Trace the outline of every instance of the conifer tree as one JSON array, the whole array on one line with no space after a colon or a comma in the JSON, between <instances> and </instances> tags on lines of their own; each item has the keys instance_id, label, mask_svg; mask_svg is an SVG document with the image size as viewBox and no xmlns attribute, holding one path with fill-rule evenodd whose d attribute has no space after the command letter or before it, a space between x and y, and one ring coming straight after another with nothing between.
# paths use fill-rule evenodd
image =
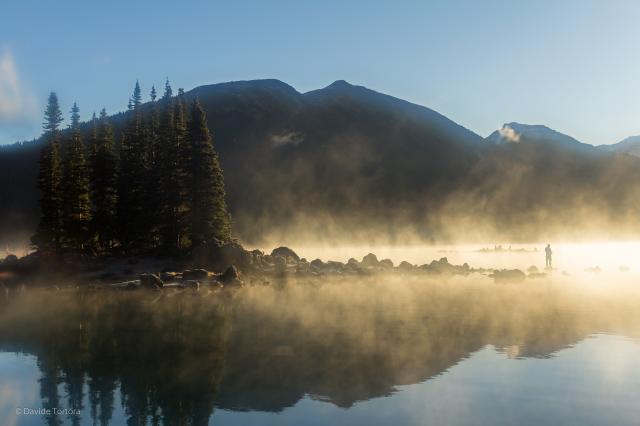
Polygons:
<instances>
[{"instance_id":1,"label":"conifer tree","mask_svg":"<svg viewBox=\"0 0 640 426\"><path fill-rule=\"evenodd\" d=\"M148 175L141 106L141 92L137 81L129 105L128 119L123 132L120 147L120 165L118 177L118 204L117 211L119 234L120 240L124 248L129 251L140 252L144 247L147 236L146 231L147 222L145 216L144 190L146 189L145 181Z\"/></svg>"},{"instance_id":2,"label":"conifer tree","mask_svg":"<svg viewBox=\"0 0 640 426\"><path fill-rule=\"evenodd\" d=\"M38 187L41 192L40 206L42 215L36 233L32 238L33 244L41 251L54 251L60 248L62 232L62 190L61 186L62 176L62 169L60 155L60 136L59 127L63 120L56 92L51 92L48 99L43 127L45 140L40 155L38 181Z\"/></svg>"},{"instance_id":3,"label":"conifer tree","mask_svg":"<svg viewBox=\"0 0 640 426\"><path fill-rule=\"evenodd\" d=\"M91 125L89 135L87 142L87 150L88 152L87 159L90 171L91 173L91 165L97 149L97 124L98 126L97 118L95 112L92 114Z\"/></svg>"},{"instance_id":4,"label":"conifer tree","mask_svg":"<svg viewBox=\"0 0 640 426\"><path fill-rule=\"evenodd\" d=\"M176 144L178 151L178 160L177 169L174 174L177 178L178 194L177 206L178 218L178 247L182 249L186 247L189 243L188 239L189 234L187 218L189 207L188 186L189 164L191 152L188 140L188 133L187 120L188 110L185 98L184 90L180 87L175 102L175 110L174 115Z\"/></svg>"},{"instance_id":5,"label":"conifer tree","mask_svg":"<svg viewBox=\"0 0 640 426\"><path fill-rule=\"evenodd\" d=\"M113 130L107 118L106 110L102 109L98 126L95 153L92 160L91 169L91 192L93 204L93 219L92 228L96 236L98 247L103 250L111 248L116 237L116 215L117 195L116 191L117 177L117 160L114 150L114 139Z\"/></svg>"},{"instance_id":6,"label":"conifer tree","mask_svg":"<svg viewBox=\"0 0 640 426\"><path fill-rule=\"evenodd\" d=\"M160 160L162 173L160 177L160 229L162 250L166 253L177 252L181 246L181 226L182 180L180 149L179 143L184 134L184 119L180 117L176 118L176 110L180 116L180 108L172 95L172 90L168 80L165 85L165 92L161 100L161 114L159 126L160 146ZM179 123L180 128L176 129L176 123Z\"/></svg>"},{"instance_id":7,"label":"conifer tree","mask_svg":"<svg viewBox=\"0 0 640 426\"><path fill-rule=\"evenodd\" d=\"M230 218L227 209L225 198L224 178L208 127L206 115L197 99L191 104L188 137L191 152L189 169L190 175L189 183L190 195L190 239L194 247L210 241L228 242L231 238Z\"/></svg>"},{"instance_id":8,"label":"conifer tree","mask_svg":"<svg viewBox=\"0 0 640 426\"><path fill-rule=\"evenodd\" d=\"M85 157L85 150L80 129L79 110L75 102L71 111L71 121L70 128L71 138L68 143L64 161L62 186L63 190L63 221L64 243L65 247L73 251L82 251L86 246L89 239L89 227L91 216L89 173Z\"/></svg>"},{"instance_id":9,"label":"conifer tree","mask_svg":"<svg viewBox=\"0 0 640 426\"><path fill-rule=\"evenodd\" d=\"M145 134L146 150L146 166L148 170L145 181L144 200L145 221L147 229L147 244L149 248L157 246L159 239L159 224L160 216L157 208L158 202L161 196L158 183L161 179L162 171L160 160L160 131L158 102L156 102L157 95L154 85L150 93L151 100L149 110L149 114L145 122L144 130Z\"/></svg>"}]
</instances>

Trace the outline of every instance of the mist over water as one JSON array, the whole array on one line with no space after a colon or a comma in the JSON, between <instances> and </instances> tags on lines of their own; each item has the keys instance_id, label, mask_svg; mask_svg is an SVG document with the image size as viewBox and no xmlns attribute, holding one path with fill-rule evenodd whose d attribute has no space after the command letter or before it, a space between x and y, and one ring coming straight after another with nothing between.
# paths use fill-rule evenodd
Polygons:
<instances>
[{"instance_id":1,"label":"mist over water","mask_svg":"<svg viewBox=\"0 0 640 426\"><path fill-rule=\"evenodd\" d=\"M352 257L360 261L367 253L374 253L380 259L388 258L396 264L405 261L418 265L424 264L445 257L453 264L468 263L471 267L492 269L517 268L524 270L533 265L542 271L545 265L544 248L548 242L530 243L499 242L429 245L421 244L399 245L382 244L360 245L343 245L337 246L313 244L292 244L291 248L309 261L318 258L324 261L334 260L345 262ZM553 265L557 275L561 277L563 271L587 279L594 276L593 272L585 270L597 267L603 272L622 280L640 273L640 241L632 241L558 242L550 241L553 251ZM268 253L272 247L261 247Z\"/></svg>"},{"instance_id":2,"label":"mist over water","mask_svg":"<svg viewBox=\"0 0 640 426\"><path fill-rule=\"evenodd\" d=\"M0 298L0 376L4 385L0 400L0 424L125 424L272 424L389 424L391 420L404 424L606 424L634 424L640 417L635 401L640 397L640 290L635 283L632 263L629 271L617 270L622 254L599 257L602 273L583 272L582 265L591 264L592 249L554 245L556 269L549 277L510 284L497 283L483 274L449 277L390 273L359 277L316 276L308 277L285 276L268 286L246 287L230 293L191 292L129 293L33 290L3 293ZM475 247L441 248L392 248L371 250L382 257L423 263L437 257L491 264L498 262L541 265L541 252L477 252ZM14 416L15 405L31 407L76 407L80 416ZM353 250L326 252L329 260L359 255ZM323 252L300 249L299 254L310 258Z\"/></svg>"}]
</instances>

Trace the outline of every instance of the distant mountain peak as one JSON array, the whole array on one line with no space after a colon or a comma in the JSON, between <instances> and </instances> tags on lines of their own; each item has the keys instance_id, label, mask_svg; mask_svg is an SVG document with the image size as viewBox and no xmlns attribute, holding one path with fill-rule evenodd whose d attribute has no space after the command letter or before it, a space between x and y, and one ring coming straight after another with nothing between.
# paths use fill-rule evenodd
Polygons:
<instances>
[{"instance_id":1,"label":"distant mountain peak","mask_svg":"<svg viewBox=\"0 0 640 426\"><path fill-rule=\"evenodd\" d=\"M524 141L535 143L551 143L567 147L590 146L579 141L574 138L543 125L533 125L514 122L506 123L499 129L495 131L485 139L488 142L496 144L515 143L519 143Z\"/></svg>"},{"instance_id":2,"label":"distant mountain peak","mask_svg":"<svg viewBox=\"0 0 640 426\"><path fill-rule=\"evenodd\" d=\"M632 156L640 157L640 134L635 136L630 136L619 142L614 144L608 145L601 145L597 147L599 149L603 151L616 153L634 155Z\"/></svg>"},{"instance_id":3,"label":"distant mountain peak","mask_svg":"<svg viewBox=\"0 0 640 426\"><path fill-rule=\"evenodd\" d=\"M328 86L326 87L329 88L338 88L353 87L353 85L349 83L345 80L336 80Z\"/></svg>"}]
</instances>

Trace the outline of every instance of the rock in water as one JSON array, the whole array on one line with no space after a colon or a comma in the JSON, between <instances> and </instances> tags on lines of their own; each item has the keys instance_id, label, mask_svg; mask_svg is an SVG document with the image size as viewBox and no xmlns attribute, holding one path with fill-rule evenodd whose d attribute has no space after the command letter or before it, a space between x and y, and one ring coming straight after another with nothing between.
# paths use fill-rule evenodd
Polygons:
<instances>
[{"instance_id":1,"label":"rock in water","mask_svg":"<svg viewBox=\"0 0 640 426\"><path fill-rule=\"evenodd\" d=\"M204 269L195 269L191 270L187 270L183 271L182 276L183 280L203 280L207 278L208 276L208 271Z\"/></svg>"},{"instance_id":2,"label":"rock in water","mask_svg":"<svg viewBox=\"0 0 640 426\"><path fill-rule=\"evenodd\" d=\"M139 276L140 281L140 285L144 288L153 289L159 289L163 287L164 283L157 275L148 273L144 273Z\"/></svg>"},{"instance_id":3,"label":"rock in water","mask_svg":"<svg viewBox=\"0 0 640 426\"><path fill-rule=\"evenodd\" d=\"M239 286L243 285L243 281L240 279L239 274L237 268L233 265L231 265L220 275L219 280L224 286Z\"/></svg>"},{"instance_id":4,"label":"rock in water","mask_svg":"<svg viewBox=\"0 0 640 426\"><path fill-rule=\"evenodd\" d=\"M271 252L271 256L276 257L283 257L289 263L295 263L301 260L299 257L292 249L282 246L277 248L276 248Z\"/></svg>"},{"instance_id":5,"label":"rock in water","mask_svg":"<svg viewBox=\"0 0 640 426\"><path fill-rule=\"evenodd\" d=\"M363 257L363 258L361 263L363 267L375 267L379 266L379 262L375 254L370 253Z\"/></svg>"},{"instance_id":6,"label":"rock in water","mask_svg":"<svg viewBox=\"0 0 640 426\"><path fill-rule=\"evenodd\" d=\"M179 275L177 272L167 271L165 271L160 273L160 279L164 282L170 281L174 281L178 279Z\"/></svg>"},{"instance_id":7,"label":"rock in water","mask_svg":"<svg viewBox=\"0 0 640 426\"><path fill-rule=\"evenodd\" d=\"M313 271L318 272L323 269L324 269L325 265L323 261L319 259L315 259L310 263L310 267Z\"/></svg>"},{"instance_id":8,"label":"rock in water","mask_svg":"<svg viewBox=\"0 0 640 426\"><path fill-rule=\"evenodd\" d=\"M0 262L0 264L2 264L6 266L9 266L18 262L18 259L16 255L10 254L5 257L4 261Z\"/></svg>"},{"instance_id":9,"label":"rock in water","mask_svg":"<svg viewBox=\"0 0 640 426\"><path fill-rule=\"evenodd\" d=\"M213 241L201 245L195 248L191 254L193 261L200 265L204 266L213 271L220 271L232 265L237 265L241 268L246 268L251 266L255 254L243 249L241 245L235 242L223 244L222 245L218 242Z\"/></svg>"},{"instance_id":10,"label":"rock in water","mask_svg":"<svg viewBox=\"0 0 640 426\"><path fill-rule=\"evenodd\" d=\"M183 283L186 288L191 288L195 290L198 290L200 287L200 282L196 280L187 280L183 281Z\"/></svg>"},{"instance_id":11,"label":"rock in water","mask_svg":"<svg viewBox=\"0 0 640 426\"><path fill-rule=\"evenodd\" d=\"M398 266L398 269L403 272L412 272L414 268L414 265L406 261L402 261Z\"/></svg>"},{"instance_id":12,"label":"rock in water","mask_svg":"<svg viewBox=\"0 0 640 426\"><path fill-rule=\"evenodd\" d=\"M390 259L384 259L380 261L379 264L382 268L389 269L393 268L394 264L393 263Z\"/></svg>"}]
</instances>

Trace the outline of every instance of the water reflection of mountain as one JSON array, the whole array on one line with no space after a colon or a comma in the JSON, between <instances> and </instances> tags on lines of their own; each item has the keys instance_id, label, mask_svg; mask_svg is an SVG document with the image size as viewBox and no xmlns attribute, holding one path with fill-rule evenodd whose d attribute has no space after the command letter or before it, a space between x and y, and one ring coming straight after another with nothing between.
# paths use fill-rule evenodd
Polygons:
<instances>
[{"instance_id":1,"label":"water reflection of mountain","mask_svg":"<svg viewBox=\"0 0 640 426\"><path fill-rule=\"evenodd\" d=\"M0 302L0 349L35 354L41 374L39 383L43 407L58 407L62 402L89 413L97 424L109 424L119 390L129 423L205 424L215 409L282 411L308 394L346 408L358 401L391 394L396 386L421 382L442 373L489 343L512 357L547 356L598 331L616 330L635 334L638 317L631 300L581 297L554 290L526 290L504 286L472 286L460 284L407 285L401 292L395 285L352 285L347 291L344 283L319 288L302 286L279 292L268 288L245 289L234 298L185 294L159 298L155 295L51 293L11 295ZM59 424L59 418L50 417L47 424Z\"/></svg>"}]
</instances>

